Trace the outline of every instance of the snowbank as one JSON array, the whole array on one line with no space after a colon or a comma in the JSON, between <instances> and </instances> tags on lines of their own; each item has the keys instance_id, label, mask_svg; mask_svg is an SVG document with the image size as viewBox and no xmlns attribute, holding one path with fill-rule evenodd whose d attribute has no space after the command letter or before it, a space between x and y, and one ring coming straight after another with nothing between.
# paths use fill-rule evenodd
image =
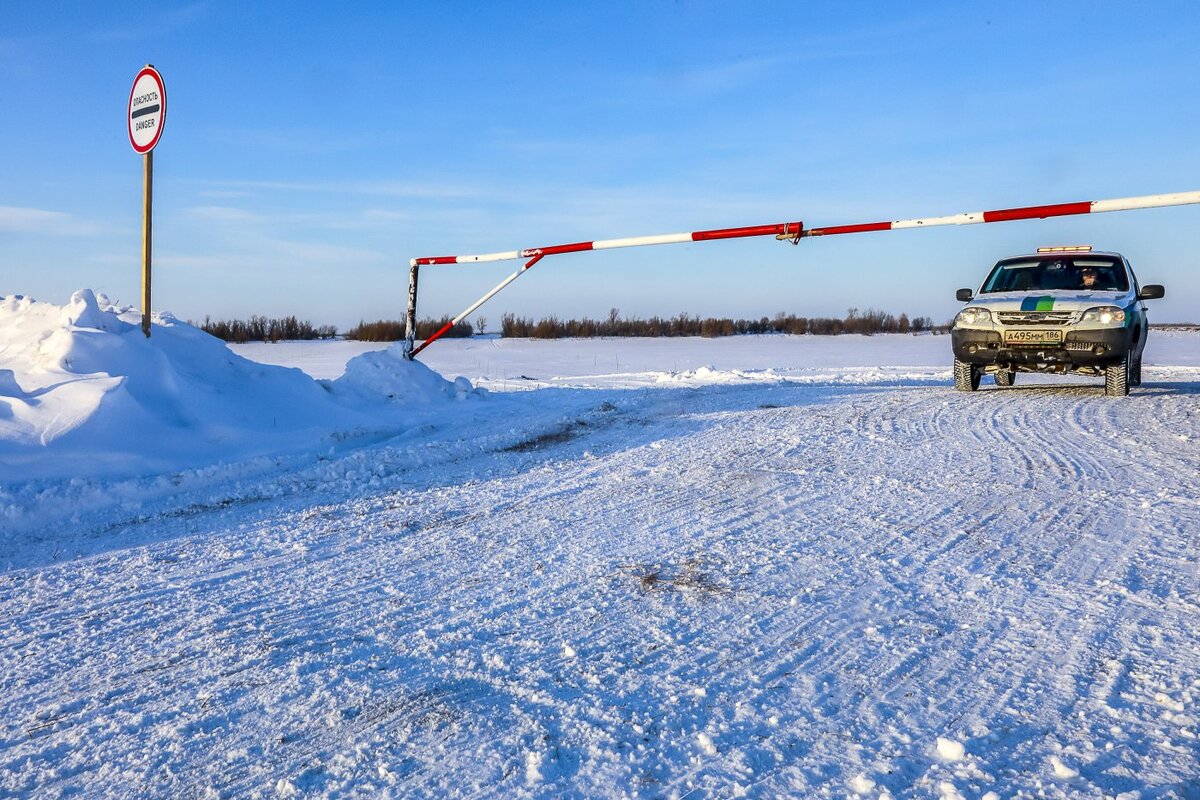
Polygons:
<instances>
[{"instance_id":1,"label":"snowbank","mask_svg":"<svg viewBox=\"0 0 1200 800\"><path fill-rule=\"evenodd\" d=\"M81 289L64 307L15 295L0 299L0 440L0 482L57 477L144 474L261 455L326 449L330 441L378 434L404 427L407 408L470 396L476 392L464 378L453 384L423 365L403 361L398 351L372 352L352 361L339 381L318 383L298 369L260 364L236 355L221 341L165 313L154 315L152 338L142 335L138 309L113 306L105 296Z\"/></svg>"},{"instance_id":2,"label":"snowbank","mask_svg":"<svg viewBox=\"0 0 1200 800\"><path fill-rule=\"evenodd\" d=\"M487 390L474 388L466 378L460 377L451 382L418 361L410 361L403 358L403 345L398 343L385 350L364 353L350 360L342 377L326 384L339 397L350 399L359 398L369 403L384 400L407 406L442 401L448 398L461 400L473 395L483 396Z\"/></svg>"}]
</instances>

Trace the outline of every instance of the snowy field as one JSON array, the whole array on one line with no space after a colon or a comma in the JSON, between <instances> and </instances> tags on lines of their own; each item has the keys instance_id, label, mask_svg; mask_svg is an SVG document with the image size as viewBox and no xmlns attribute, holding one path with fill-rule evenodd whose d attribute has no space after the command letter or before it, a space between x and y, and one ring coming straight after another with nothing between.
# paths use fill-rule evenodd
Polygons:
<instances>
[{"instance_id":1,"label":"snowy field","mask_svg":"<svg viewBox=\"0 0 1200 800\"><path fill-rule=\"evenodd\" d=\"M424 362L455 384L378 346L340 342L223 347L168 317L145 342L133 313L81 292L66 307L0 299L0 796L239 797L1200 797L1200 334L1156 334L1146 351L1145 384L1127 398L1105 397L1099 380L1020 376L1016 388L951 391L948 337L744 337L711 340L445 341L430 347Z\"/></svg>"}]
</instances>

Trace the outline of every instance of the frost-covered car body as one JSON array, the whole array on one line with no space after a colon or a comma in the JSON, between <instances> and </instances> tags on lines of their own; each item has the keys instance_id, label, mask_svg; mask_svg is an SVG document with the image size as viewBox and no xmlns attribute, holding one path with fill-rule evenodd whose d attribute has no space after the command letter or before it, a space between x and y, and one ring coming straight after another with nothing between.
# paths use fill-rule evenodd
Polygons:
<instances>
[{"instance_id":1,"label":"frost-covered car body","mask_svg":"<svg viewBox=\"0 0 1200 800\"><path fill-rule=\"evenodd\" d=\"M1105 376L1108 393L1127 394L1128 386L1140 384L1140 367L1148 330L1144 300L1164 296L1162 286L1140 287L1127 259L1115 252L1094 252L1083 246L1070 248L1041 248L1037 253L1006 258L996 264L976 292L959 289L958 298L968 303L955 318L951 333L955 364L956 387L968 391L978 387L980 374L992 373L999 385L1011 385L1017 372L1069 372Z\"/></svg>"}]
</instances>

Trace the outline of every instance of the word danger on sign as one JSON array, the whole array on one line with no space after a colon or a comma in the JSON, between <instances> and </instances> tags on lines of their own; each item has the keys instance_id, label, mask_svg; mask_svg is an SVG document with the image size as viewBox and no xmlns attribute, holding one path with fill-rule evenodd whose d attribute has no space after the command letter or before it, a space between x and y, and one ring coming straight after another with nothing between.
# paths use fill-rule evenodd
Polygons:
<instances>
[{"instance_id":1,"label":"word danger on sign","mask_svg":"<svg viewBox=\"0 0 1200 800\"><path fill-rule=\"evenodd\" d=\"M161 76L153 67L148 65L140 71L135 79L130 95L127 118L130 143L137 153L144 154L149 152L157 145L165 121L166 99L165 88Z\"/></svg>"}]
</instances>

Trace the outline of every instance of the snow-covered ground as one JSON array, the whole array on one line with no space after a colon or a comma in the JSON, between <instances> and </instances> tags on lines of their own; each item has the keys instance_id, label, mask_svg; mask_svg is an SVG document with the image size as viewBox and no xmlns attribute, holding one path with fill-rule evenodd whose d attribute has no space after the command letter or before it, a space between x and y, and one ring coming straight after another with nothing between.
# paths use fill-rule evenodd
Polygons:
<instances>
[{"instance_id":1,"label":"snow-covered ground","mask_svg":"<svg viewBox=\"0 0 1200 800\"><path fill-rule=\"evenodd\" d=\"M714 340L446 341L429 348L425 362L447 378L462 374L488 394L401 365L385 350L341 366L374 347L335 342L234 348L251 359L302 368L325 383L245 362L168 319L147 344L111 321L133 319L80 297L81 308L11 308L0 353L0 527L0 794L45 796L808 797L1197 797L1200 787L1200 335L1156 335L1147 351L1146 384L1127 398L1105 397L1098 381L1024 377L1015 389L952 392L946 337L744 337ZM262 417L180 397L201 390L184 373L201 351L221 393L247 392L299 421L274 441ZM104 375L156 424L179 407L190 415L145 437L92 399ZM73 410L83 445L53 431L43 398ZM88 463L102 445L120 456L80 478L63 464ZM195 443L227 420L228 456ZM138 462L138 448L163 436L174 452ZM79 365L80 340L97 356Z\"/></svg>"},{"instance_id":2,"label":"snow-covered ground","mask_svg":"<svg viewBox=\"0 0 1200 800\"><path fill-rule=\"evenodd\" d=\"M767 335L714 338L684 338L552 340L504 339L492 336L472 339L442 339L421 354L419 359L444 375L461 375L492 391L513 391L551 386L582 388L627 388L711 385L716 383L781 382L816 384L878 384L951 380L949 338L934 335L824 336ZM361 353L388 348L388 343L324 341L314 342L256 343L230 346L235 352L261 363L300 368L319 380L340 378L347 361ZM1163 378L1191 376L1200 366L1200 332L1152 331L1145 353L1145 363ZM1097 380L1054 376L1021 375L1021 383L1097 385Z\"/></svg>"}]
</instances>

